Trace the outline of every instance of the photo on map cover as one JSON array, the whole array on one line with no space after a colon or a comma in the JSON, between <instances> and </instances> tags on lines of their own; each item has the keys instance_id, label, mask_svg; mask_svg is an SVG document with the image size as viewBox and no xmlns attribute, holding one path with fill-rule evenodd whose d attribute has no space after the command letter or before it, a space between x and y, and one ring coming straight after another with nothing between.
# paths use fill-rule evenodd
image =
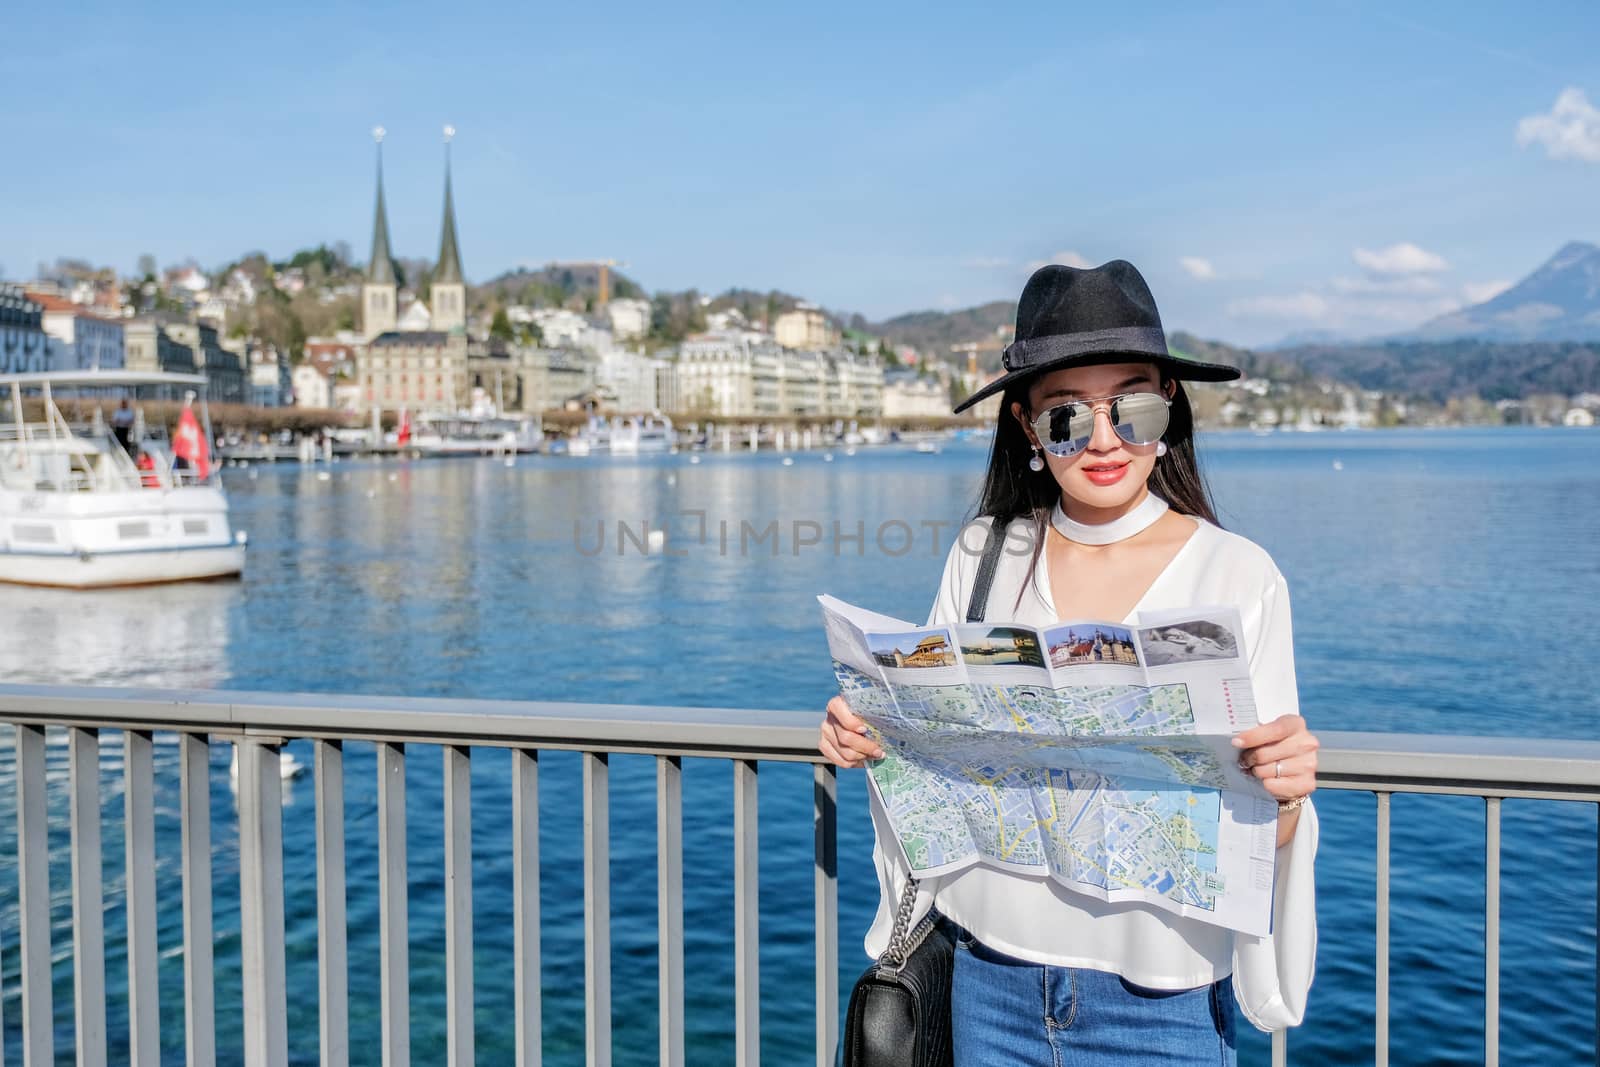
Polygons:
<instances>
[{"instance_id":1,"label":"photo on map cover","mask_svg":"<svg viewBox=\"0 0 1600 1067\"><path fill-rule=\"evenodd\" d=\"M942 627L890 634L870 633L866 635L868 648L875 662L881 666L889 668L953 668L957 663L956 653L949 632Z\"/></svg>"},{"instance_id":2,"label":"photo on map cover","mask_svg":"<svg viewBox=\"0 0 1600 1067\"><path fill-rule=\"evenodd\" d=\"M1139 662L1131 630L1105 623L1070 623L1044 632L1051 666L1058 668L1085 665L1119 665L1137 667Z\"/></svg>"},{"instance_id":3,"label":"photo on map cover","mask_svg":"<svg viewBox=\"0 0 1600 1067\"><path fill-rule=\"evenodd\" d=\"M1238 658L1239 653L1235 636L1230 629L1219 623L1201 619L1141 629L1140 640L1148 667L1154 667L1177 663Z\"/></svg>"},{"instance_id":4,"label":"photo on map cover","mask_svg":"<svg viewBox=\"0 0 1600 1067\"><path fill-rule=\"evenodd\" d=\"M1008 666L1045 668L1045 661L1038 634L1030 629L1022 628L974 624L955 627L962 658L969 667Z\"/></svg>"}]
</instances>

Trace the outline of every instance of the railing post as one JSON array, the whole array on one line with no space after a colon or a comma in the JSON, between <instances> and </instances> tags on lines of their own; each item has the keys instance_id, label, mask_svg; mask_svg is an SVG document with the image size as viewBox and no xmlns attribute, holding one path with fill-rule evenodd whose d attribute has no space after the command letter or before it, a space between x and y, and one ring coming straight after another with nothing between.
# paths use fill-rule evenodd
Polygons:
<instances>
[{"instance_id":1,"label":"railing post","mask_svg":"<svg viewBox=\"0 0 1600 1067\"><path fill-rule=\"evenodd\" d=\"M1499 1048L1499 951L1501 798L1489 795L1486 799L1486 891L1485 966L1485 1067L1497 1067Z\"/></svg>"},{"instance_id":2,"label":"railing post","mask_svg":"<svg viewBox=\"0 0 1600 1067\"><path fill-rule=\"evenodd\" d=\"M158 1067L160 1060L159 1021L159 974L156 926L154 814L153 735L149 731L129 730L124 732L126 909L129 998L129 1050L131 1067Z\"/></svg>"},{"instance_id":3,"label":"railing post","mask_svg":"<svg viewBox=\"0 0 1600 1067\"><path fill-rule=\"evenodd\" d=\"M814 923L816 932L815 975L817 1067L833 1067L838 1039L838 926L837 903L837 770L832 764L820 763L814 766Z\"/></svg>"},{"instance_id":4,"label":"railing post","mask_svg":"<svg viewBox=\"0 0 1600 1067\"><path fill-rule=\"evenodd\" d=\"M612 1054L611 1031L608 756L602 752L587 752L583 754L584 829L585 999L588 1067L610 1067Z\"/></svg>"},{"instance_id":5,"label":"railing post","mask_svg":"<svg viewBox=\"0 0 1600 1067\"><path fill-rule=\"evenodd\" d=\"M464 746L447 745L443 747L444 818L445 822L446 976L447 1062L452 1067L471 1067L474 1061L475 1035L473 957L471 814L470 784L472 750Z\"/></svg>"},{"instance_id":6,"label":"railing post","mask_svg":"<svg viewBox=\"0 0 1600 1067\"><path fill-rule=\"evenodd\" d=\"M752 760L739 759L734 762L734 860L735 882L734 892L735 962L736 1064L740 1067L756 1067L760 1062L759 900L758 764Z\"/></svg>"},{"instance_id":7,"label":"railing post","mask_svg":"<svg viewBox=\"0 0 1600 1067\"><path fill-rule=\"evenodd\" d=\"M347 908L346 893L344 788L342 759L343 743L338 740L318 740L314 742L314 777L317 866L318 980L319 1006L319 1046L321 1067L349 1067L348 1018Z\"/></svg>"},{"instance_id":8,"label":"railing post","mask_svg":"<svg viewBox=\"0 0 1600 1067\"><path fill-rule=\"evenodd\" d=\"M538 752L514 748L512 753L513 901L514 979L516 1067L539 1067L542 1062L542 1044L538 784Z\"/></svg>"},{"instance_id":9,"label":"railing post","mask_svg":"<svg viewBox=\"0 0 1600 1067\"><path fill-rule=\"evenodd\" d=\"M206 734L183 733L180 737L180 762L183 942L184 962L186 1061L188 1067L215 1067L214 980L210 794L210 741Z\"/></svg>"},{"instance_id":10,"label":"railing post","mask_svg":"<svg viewBox=\"0 0 1600 1067\"><path fill-rule=\"evenodd\" d=\"M16 752L19 886L23 1061L24 1067L54 1067L52 984L52 963L46 793L46 754L45 726L18 724Z\"/></svg>"},{"instance_id":11,"label":"railing post","mask_svg":"<svg viewBox=\"0 0 1600 1067\"><path fill-rule=\"evenodd\" d=\"M247 1067L287 1067L287 1042L285 940L283 889L282 814L280 755L278 742L249 736L238 741L238 779L241 911L241 960L244 1012L244 1056Z\"/></svg>"},{"instance_id":12,"label":"railing post","mask_svg":"<svg viewBox=\"0 0 1600 1067\"><path fill-rule=\"evenodd\" d=\"M683 857L681 772L681 758L676 756L658 756L657 761L658 914L659 1060L662 1067L685 1067L684 1023L684 966L682 861Z\"/></svg>"},{"instance_id":13,"label":"railing post","mask_svg":"<svg viewBox=\"0 0 1600 1067\"><path fill-rule=\"evenodd\" d=\"M1387 1067L1389 1056L1390 911L1390 865L1391 793L1379 792L1377 796L1376 869L1376 942L1375 1067Z\"/></svg>"},{"instance_id":14,"label":"railing post","mask_svg":"<svg viewBox=\"0 0 1600 1067\"><path fill-rule=\"evenodd\" d=\"M106 1008L99 774L99 735L95 728L73 727L69 728L69 756L73 946L76 1049L78 1067L103 1067L106 1062Z\"/></svg>"},{"instance_id":15,"label":"railing post","mask_svg":"<svg viewBox=\"0 0 1600 1067\"><path fill-rule=\"evenodd\" d=\"M377 742L379 863L381 1060L384 1067L409 1067L409 996L407 850L405 796L405 752L403 743Z\"/></svg>"}]
</instances>

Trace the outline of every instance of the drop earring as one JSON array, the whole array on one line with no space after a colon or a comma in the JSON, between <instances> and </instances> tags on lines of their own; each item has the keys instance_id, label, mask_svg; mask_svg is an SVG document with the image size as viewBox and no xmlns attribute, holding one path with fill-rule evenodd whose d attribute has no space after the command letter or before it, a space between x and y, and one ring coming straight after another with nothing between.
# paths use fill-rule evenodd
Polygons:
<instances>
[{"instance_id":1,"label":"drop earring","mask_svg":"<svg viewBox=\"0 0 1600 1067\"><path fill-rule=\"evenodd\" d=\"M1029 461L1028 465L1031 471L1038 472L1045 470L1045 463L1041 451L1038 446L1033 446L1033 454Z\"/></svg>"},{"instance_id":2,"label":"drop earring","mask_svg":"<svg viewBox=\"0 0 1600 1067\"><path fill-rule=\"evenodd\" d=\"M1157 443L1157 446L1155 452L1156 457L1159 458L1165 456L1169 451L1167 443L1163 440L1162 440Z\"/></svg>"}]
</instances>

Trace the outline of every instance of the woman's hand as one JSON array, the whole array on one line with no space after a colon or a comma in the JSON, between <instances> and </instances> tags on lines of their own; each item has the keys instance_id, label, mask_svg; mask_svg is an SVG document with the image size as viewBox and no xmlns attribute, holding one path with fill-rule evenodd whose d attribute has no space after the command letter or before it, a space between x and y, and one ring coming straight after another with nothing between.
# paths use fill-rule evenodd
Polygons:
<instances>
[{"instance_id":1,"label":"woman's hand","mask_svg":"<svg viewBox=\"0 0 1600 1067\"><path fill-rule=\"evenodd\" d=\"M1245 731L1233 738L1233 744L1242 749L1238 763L1246 772L1261 780L1267 790L1280 804L1310 795L1317 788L1316 781L1318 739L1306 729L1305 719L1298 715L1287 715ZM1293 838L1299 819L1299 812L1297 808L1279 812L1277 843L1281 849Z\"/></svg>"},{"instance_id":2,"label":"woman's hand","mask_svg":"<svg viewBox=\"0 0 1600 1067\"><path fill-rule=\"evenodd\" d=\"M1318 739L1308 731L1305 721L1300 715L1286 715L1243 732L1233 738L1233 744L1242 749L1238 762L1246 772L1261 780L1268 792L1281 802L1308 795L1316 789Z\"/></svg>"},{"instance_id":3,"label":"woman's hand","mask_svg":"<svg viewBox=\"0 0 1600 1067\"><path fill-rule=\"evenodd\" d=\"M882 758L885 753L878 743L866 734L867 728L864 722L852 712L842 695L837 695L828 702L825 717L820 728L819 750L830 762L843 769L851 769L863 766L866 760Z\"/></svg>"}]
</instances>

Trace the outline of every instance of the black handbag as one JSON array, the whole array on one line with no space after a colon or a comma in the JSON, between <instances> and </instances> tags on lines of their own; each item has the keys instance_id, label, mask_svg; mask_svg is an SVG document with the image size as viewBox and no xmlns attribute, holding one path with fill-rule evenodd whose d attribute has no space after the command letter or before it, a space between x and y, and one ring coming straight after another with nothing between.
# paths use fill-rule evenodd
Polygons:
<instances>
[{"instance_id":1,"label":"black handbag","mask_svg":"<svg viewBox=\"0 0 1600 1067\"><path fill-rule=\"evenodd\" d=\"M932 911L911 930L907 930L918 883L909 880L899 904L889 947L862 975L852 990L846 1017L843 1067L950 1067L952 1060L950 1005L955 943Z\"/></svg>"},{"instance_id":2,"label":"black handbag","mask_svg":"<svg viewBox=\"0 0 1600 1067\"><path fill-rule=\"evenodd\" d=\"M845 1020L843 1067L952 1067L951 1000L955 943L932 910L911 930L918 882L911 878L902 891L889 944L881 957L862 974L853 987ZM990 529L966 613L967 622L981 622L1003 542L1004 524L994 521Z\"/></svg>"}]
</instances>

